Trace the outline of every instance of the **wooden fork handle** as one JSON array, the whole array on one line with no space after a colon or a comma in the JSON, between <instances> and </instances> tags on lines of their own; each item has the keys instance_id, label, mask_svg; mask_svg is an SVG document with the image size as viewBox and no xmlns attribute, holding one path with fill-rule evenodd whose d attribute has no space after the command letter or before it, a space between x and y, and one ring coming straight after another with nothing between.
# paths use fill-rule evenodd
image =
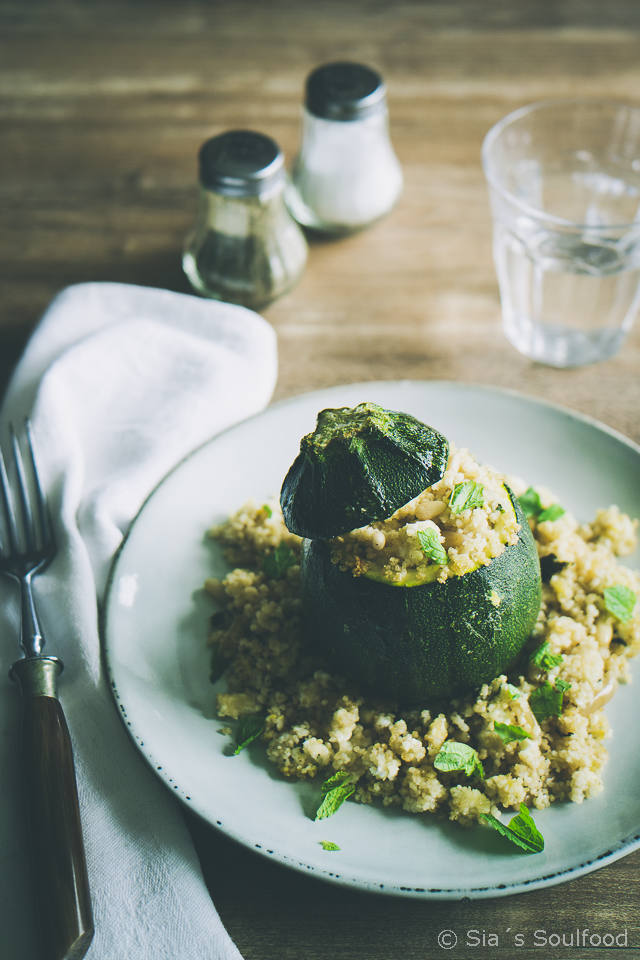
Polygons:
<instances>
[{"instance_id":1,"label":"wooden fork handle","mask_svg":"<svg viewBox=\"0 0 640 960\"><path fill-rule=\"evenodd\" d=\"M82 960L92 941L94 930L71 741L62 707L55 694L55 681L62 665L56 658L39 657L20 660L13 665L11 674L19 682L23 696L21 748L25 793L43 960Z\"/></svg>"}]
</instances>

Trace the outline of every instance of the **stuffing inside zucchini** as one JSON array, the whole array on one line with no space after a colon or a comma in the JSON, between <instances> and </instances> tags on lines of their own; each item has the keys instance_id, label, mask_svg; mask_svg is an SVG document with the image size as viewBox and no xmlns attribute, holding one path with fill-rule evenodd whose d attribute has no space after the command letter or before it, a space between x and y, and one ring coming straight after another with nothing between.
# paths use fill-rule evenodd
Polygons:
<instances>
[{"instance_id":1,"label":"stuffing inside zucchini","mask_svg":"<svg viewBox=\"0 0 640 960\"><path fill-rule=\"evenodd\" d=\"M517 542L519 527L508 491L501 476L491 469L478 464L466 450L457 450L451 443L448 463L442 478L384 520L377 521L330 540L332 559L343 570L401 586L411 586L434 580L443 582L450 577L463 575L489 563L503 552L506 546Z\"/></svg>"}]
</instances>

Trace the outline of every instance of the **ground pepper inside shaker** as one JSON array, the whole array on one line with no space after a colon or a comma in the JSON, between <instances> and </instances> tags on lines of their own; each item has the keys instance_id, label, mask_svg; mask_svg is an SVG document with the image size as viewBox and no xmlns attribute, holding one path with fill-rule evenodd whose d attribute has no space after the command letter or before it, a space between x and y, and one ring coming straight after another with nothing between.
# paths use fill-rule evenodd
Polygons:
<instances>
[{"instance_id":1,"label":"ground pepper inside shaker","mask_svg":"<svg viewBox=\"0 0 640 960\"><path fill-rule=\"evenodd\" d=\"M389 138L385 83L379 73L363 65L348 62L327 64L316 69L307 77L301 148L292 168L291 179L285 194L288 206L295 218L304 226L329 234L343 234L362 229L388 213L397 201L402 188L402 172Z\"/></svg>"},{"instance_id":2,"label":"ground pepper inside shaker","mask_svg":"<svg viewBox=\"0 0 640 960\"><path fill-rule=\"evenodd\" d=\"M224 133L205 142L199 153L200 201L196 224L186 239L183 260L183 268L193 287L205 296L258 309L263 308L293 287L303 272L307 256L307 246L303 234L284 204L283 193L286 178L283 153L272 138L252 131L237 130Z\"/></svg>"}]
</instances>

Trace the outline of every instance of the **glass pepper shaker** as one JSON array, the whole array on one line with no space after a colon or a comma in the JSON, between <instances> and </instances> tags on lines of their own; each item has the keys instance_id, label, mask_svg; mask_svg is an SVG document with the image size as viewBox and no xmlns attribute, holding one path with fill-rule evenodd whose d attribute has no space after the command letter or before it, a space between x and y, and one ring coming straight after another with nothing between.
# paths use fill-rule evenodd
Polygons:
<instances>
[{"instance_id":1,"label":"glass pepper shaker","mask_svg":"<svg viewBox=\"0 0 640 960\"><path fill-rule=\"evenodd\" d=\"M385 83L378 72L356 63L331 63L315 69L307 78L301 147L293 165L290 184L286 191L287 203L294 217L303 225L326 233L345 234L366 227L388 213L397 201L402 188L402 172L389 138Z\"/></svg>"},{"instance_id":2,"label":"glass pepper shaker","mask_svg":"<svg viewBox=\"0 0 640 960\"><path fill-rule=\"evenodd\" d=\"M302 274L307 259L307 246L303 233L286 208L283 195L286 178L283 153L274 140L257 132L238 130L227 132L206 141L199 152L200 201L196 224L186 239L183 260L183 268L193 287L204 296L257 309L263 308L293 287Z\"/></svg>"}]
</instances>

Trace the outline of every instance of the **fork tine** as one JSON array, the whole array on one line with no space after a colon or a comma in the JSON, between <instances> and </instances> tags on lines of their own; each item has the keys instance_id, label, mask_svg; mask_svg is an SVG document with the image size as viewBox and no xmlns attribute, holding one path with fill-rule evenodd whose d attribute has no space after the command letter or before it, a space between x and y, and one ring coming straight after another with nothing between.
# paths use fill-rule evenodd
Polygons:
<instances>
[{"instance_id":1,"label":"fork tine","mask_svg":"<svg viewBox=\"0 0 640 960\"><path fill-rule=\"evenodd\" d=\"M43 549L47 549L53 543L53 537L46 500L41 485L34 446L30 422L28 418L24 420L28 447L32 467L37 504L36 504L41 531Z\"/></svg>"},{"instance_id":2,"label":"fork tine","mask_svg":"<svg viewBox=\"0 0 640 960\"><path fill-rule=\"evenodd\" d=\"M36 549L36 532L31 507L24 466L21 452L13 425L11 425L11 440L18 481L19 493L23 516L27 550L32 551Z\"/></svg>"},{"instance_id":3,"label":"fork tine","mask_svg":"<svg viewBox=\"0 0 640 960\"><path fill-rule=\"evenodd\" d=\"M15 554L19 551L18 534L14 510L13 500L10 489L8 479L4 458L0 446L0 485L2 489L2 496L9 540L9 548L11 553Z\"/></svg>"}]
</instances>

